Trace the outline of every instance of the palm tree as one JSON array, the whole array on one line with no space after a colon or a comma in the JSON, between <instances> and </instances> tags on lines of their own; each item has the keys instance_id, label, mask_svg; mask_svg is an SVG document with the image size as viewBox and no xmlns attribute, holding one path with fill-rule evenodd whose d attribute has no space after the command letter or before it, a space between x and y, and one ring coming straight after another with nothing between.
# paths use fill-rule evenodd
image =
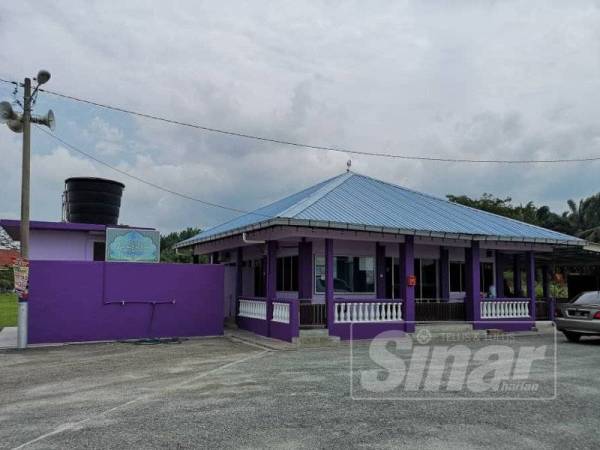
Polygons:
<instances>
[{"instance_id":1,"label":"palm tree","mask_svg":"<svg viewBox=\"0 0 600 450\"><path fill-rule=\"evenodd\" d=\"M578 233L584 229L583 220L583 200L580 200L578 205L574 200L570 199L567 202L570 211L563 213L563 217L567 218L573 229L573 233Z\"/></svg>"},{"instance_id":2,"label":"palm tree","mask_svg":"<svg viewBox=\"0 0 600 450\"><path fill-rule=\"evenodd\" d=\"M567 219L573 228L573 234L579 237L596 242L600 242L600 193L579 201L578 205L573 199L567 202L570 211L563 213L563 217Z\"/></svg>"}]
</instances>

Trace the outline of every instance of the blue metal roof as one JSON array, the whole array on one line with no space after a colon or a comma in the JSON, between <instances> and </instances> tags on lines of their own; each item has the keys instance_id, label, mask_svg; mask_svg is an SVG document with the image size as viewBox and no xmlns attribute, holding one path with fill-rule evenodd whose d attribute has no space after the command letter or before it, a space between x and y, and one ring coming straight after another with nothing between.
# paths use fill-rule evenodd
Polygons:
<instances>
[{"instance_id":1,"label":"blue metal roof","mask_svg":"<svg viewBox=\"0 0 600 450\"><path fill-rule=\"evenodd\" d=\"M355 229L355 225L370 230L376 228L391 232L418 234L468 235L493 238L501 240L519 240L533 242L546 242L583 245L584 241L577 238L529 224L472 208L352 172L346 172L271 204L204 231L194 237L179 243L177 248L211 240L279 223L284 224L319 226L338 228L342 225Z\"/></svg>"}]
</instances>

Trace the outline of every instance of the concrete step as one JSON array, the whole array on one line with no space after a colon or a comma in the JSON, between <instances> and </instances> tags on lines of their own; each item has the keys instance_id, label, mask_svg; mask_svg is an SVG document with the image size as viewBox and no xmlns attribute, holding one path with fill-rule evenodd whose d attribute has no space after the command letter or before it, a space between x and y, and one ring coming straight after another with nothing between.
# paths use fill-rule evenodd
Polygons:
<instances>
[{"instance_id":1,"label":"concrete step","mask_svg":"<svg viewBox=\"0 0 600 450\"><path fill-rule=\"evenodd\" d=\"M441 341L456 342L480 340L486 337L488 333L484 330L473 330L472 324L456 323L447 323L442 322L438 323L426 323L416 324L413 336L419 344L427 344L433 341Z\"/></svg>"},{"instance_id":2,"label":"concrete step","mask_svg":"<svg viewBox=\"0 0 600 450\"><path fill-rule=\"evenodd\" d=\"M322 347L337 346L340 342L340 338L335 336L329 336L327 329L307 329L305 330L300 330L298 337L293 339L293 342L299 347Z\"/></svg>"},{"instance_id":3,"label":"concrete step","mask_svg":"<svg viewBox=\"0 0 600 450\"><path fill-rule=\"evenodd\" d=\"M312 329L301 329L300 332L300 336L329 336L328 329L324 328L314 328Z\"/></svg>"},{"instance_id":4,"label":"concrete step","mask_svg":"<svg viewBox=\"0 0 600 450\"><path fill-rule=\"evenodd\" d=\"M462 332L466 332L473 331L473 328L471 324L461 323L434 322L433 322L426 323L419 323L415 325L415 332L426 329L433 333L441 333Z\"/></svg>"},{"instance_id":5,"label":"concrete step","mask_svg":"<svg viewBox=\"0 0 600 450\"><path fill-rule=\"evenodd\" d=\"M295 344L281 340L264 337L246 330L238 329L226 329L224 335L231 340L245 343L249 345L261 348L267 350L295 350L297 346Z\"/></svg>"}]
</instances>

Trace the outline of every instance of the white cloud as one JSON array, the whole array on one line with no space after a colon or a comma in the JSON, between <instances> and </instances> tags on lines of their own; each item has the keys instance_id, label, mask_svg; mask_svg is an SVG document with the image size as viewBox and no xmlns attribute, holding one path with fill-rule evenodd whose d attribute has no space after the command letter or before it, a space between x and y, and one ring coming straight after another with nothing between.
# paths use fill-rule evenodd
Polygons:
<instances>
[{"instance_id":1,"label":"white cloud","mask_svg":"<svg viewBox=\"0 0 600 450\"><path fill-rule=\"evenodd\" d=\"M0 37L14 44L0 47L1 76L22 76L46 67L53 76L48 88L105 102L214 127L316 144L405 154L494 159L560 158L600 154L599 59L591 56L600 53L599 10L595 2L537 2L344 2L339 4L316 2L236 2L106 2L5 2L0 5ZM343 171L348 156L246 140L95 110L82 116L82 106L45 97L50 106L62 109L57 134L117 166L167 187L214 202L248 210ZM566 199L595 193L598 163L554 166L500 166L396 161L353 156L353 167L359 172L441 195L448 193L477 195L488 192L522 201L534 200L562 210ZM166 231L196 224L207 225L232 216L155 190L48 144L33 160L38 185L33 191L36 218L55 218L55 204L65 175L101 175L126 182L122 219L129 223L157 226ZM3 171L9 187L2 211L18 211L17 152ZM0 151L8 151L19 143L6 131L1 131ZM29 38L13 40L26 23Z\"/></svg>"},{"instance_id":2,"label":"white cloud","mask_svg":"<svg viewBox=\"0 0 600 450\"><path fill-rule=\"evenodd\" d=\"M87 139L93 142L98 153L105 156L115 156L124 150L124 147L128 145L125 140L125 136L123 131L117 127L110 124L100 117L94 117L87 128L82 130L82 135Z\"/></svg>"}]
</instances>

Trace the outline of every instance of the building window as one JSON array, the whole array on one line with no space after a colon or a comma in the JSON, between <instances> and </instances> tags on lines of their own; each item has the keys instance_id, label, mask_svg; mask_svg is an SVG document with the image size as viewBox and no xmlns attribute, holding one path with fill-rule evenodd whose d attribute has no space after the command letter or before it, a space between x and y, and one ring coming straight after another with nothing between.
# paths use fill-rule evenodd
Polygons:
<instances>
[{"instance_id":1,"label":"building window","mask_svg":"<svg viewBox=\"0 0 600 450\"><path fill-rule=\"evenodd\" d=\"M298 256L277 257L277 291L298 291Z\"/></svg>"},{"instance_id":2,"label":"building window","mask_svg":"<svg viewBox=\"0 0 600 450\"><path fill-rule=\"evenodd\" d=\"M494 267L493 263L489 262L480 263L480 291L486 293L490 293L490 287L494 285Z\"/></svg>"},{"instance_id":3,"label":"building window","mask_svg":"<svg viewBox=\"0 0 600 450\"><path fill-rule=\"evenodd\" d=\"M369 256L363 257L334 256L334 291L337 293L375 293L375 271L374 258ZM325 292L325 259L322 255L315 257L315 292L320 293Z\"/></svg>"},{"instance_id":4,"label":"building window","mask_svg":"<svg viewBox=\"0 0 600 450\"><path fill-rule=\"evenodd\" d=\"M466 274L465 263L461 262L450 262L450 292L466 292ZM480 263L480 288L481 292L489 293L490 287L494 285L494 264L489 262Z\"/></svg>"},{"instance_id":5,"label":"building window","mask_svg":"<svg viewBox=\"0 0 600 450\"><path fill-rule=\"evenodd\" d=\"M465 264L462 262L450 262L450 292L465 292L466 288L466 281Z\"/></svg>"},{"instance_id":6,"label":"building window","mask_svg":"<svg viewBox=\"0 0 600 450\"><path fill-rule=\"evenodd\" d=\"M416 277L415 298L420 299L437 299L437 261L433 259L414 259L414 272Z\"/></svg>"}]
</instances>

